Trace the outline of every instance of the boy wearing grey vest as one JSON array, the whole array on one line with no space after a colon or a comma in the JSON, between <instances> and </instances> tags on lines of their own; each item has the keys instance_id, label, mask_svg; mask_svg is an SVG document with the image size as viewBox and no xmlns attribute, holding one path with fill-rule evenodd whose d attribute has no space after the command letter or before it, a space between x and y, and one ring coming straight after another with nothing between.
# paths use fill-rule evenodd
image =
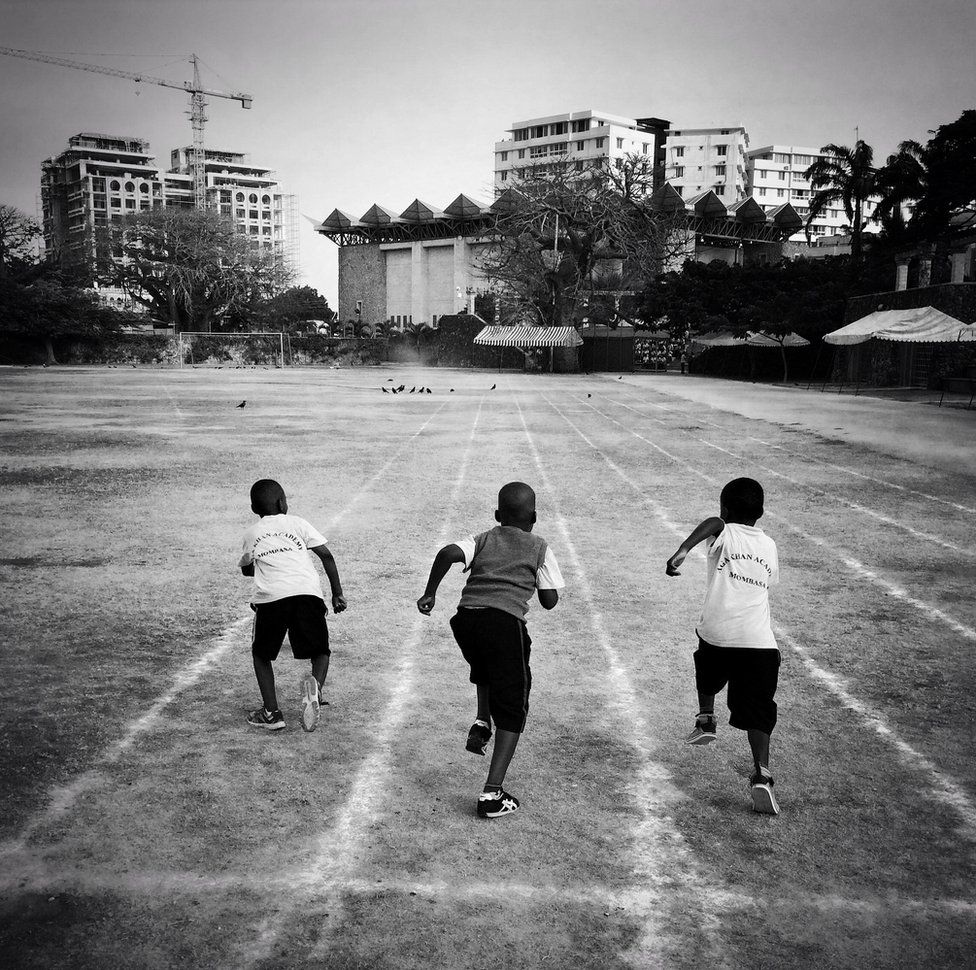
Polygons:
<instances>
[{"instance_id":1,"label":"boy wearing grey vest","mask_svg":"<svg viewBox=\"0 0 976 970\"><path fill-rule=\"evenodd\" d=\"M468 734L466 749L483 757L492 734L491 721L495 721L496 737L487 780L478 800L477 815L491 819L516 812L520 801L503 789L505 776L526 721L531 684L530 641L524 620L534 591L545 610L556 607L559 589L565 586L557 561L545 541L531 532L536 519L534 490L522 482L511 482L500 490L495 518L499 525L487 532L444 546L436 555L423 596L416 603L421 614L430 615L439 585L453 563L462 563L468 576L456 613L449 623L470 670L470 679L477 687L477 717Z\"/></svg>"}]
</instances>

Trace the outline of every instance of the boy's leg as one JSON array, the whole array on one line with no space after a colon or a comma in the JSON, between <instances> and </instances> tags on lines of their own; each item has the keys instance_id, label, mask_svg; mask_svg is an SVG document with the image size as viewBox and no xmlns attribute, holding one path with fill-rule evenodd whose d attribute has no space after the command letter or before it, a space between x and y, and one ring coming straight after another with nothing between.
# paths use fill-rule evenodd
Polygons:
<instances>
[{"instance_id":1,"label":"boy's leg","mask_svg":"<svg viewBox=\"0 0 976 970\"><path fill-rule=\"evenodd\" d=\"M330 654L322 654L313 658L311 662L312 669L312 673L316 680L321 691L327 678L330 662Z\"/></svg>"},{"instance_id":2,"label":"boy's leg","mask_svg":"<svg viewBox=\"0 0 976 970\"><path fill-rule=\"evenodd\" d=\"M477 720L485 722L489 726L491 722L490 709L490 692L487 684L477 684Z\"/></svg>"},{"instance_id":3,"label":"boy's leg","mask_svg":"<svg viewBox=\"0 0 976 970\"><path fill-rule=\"evenodd\" d=\"M739 650L738 667L729 685L730 724L746 731L756 769L750 779L750 791L754 811L763 814L778 815L779 808L774 792L774 782L768 768L770 736L777 719L777 707L774 697L777 686L780 655L776 649Z\"/></svg>"},{"instance_id":4,"label":"boy's leg","mask_svg":"<svg viewBox=\"0 0 976 970\"><path fill-rule=\"evenodd\" d=\"M476 684L477 696L477 713L475 722L470 726L465 746L467 751L481 756L485 755L488 743L492 738L490 704L490 691L487 684Z\"/></svg>"},{"instance_id":5,"label":"boy's leg","mask_svg":"<svg viewBox=\"0 0 976 970\"><path fill-rule=\"evenodd\" d=\"M754 761L756 775L768 775L770 735L757 729L748 729L747 734Z\"/></svg>"},{"instance_id":6,"label":"boy's leg","mask_svg":"<svg viewBox=\"0 0 976 970\"><path fill-rule=\"evenodd\" d=\"M516 732L497 728L495 744L485 787L485 791L502 790L505 777L515 751L520 735Z\"/></svg>"},{"instance_id":7,"label":"boy's leg","mask_svg":"<svg viewBox=\"0 0 976 970\"><path fill-rule=\"evenodd\" d=\"M259 656L256 651L252 651L253 665L265 710L273 712L278 710L276 695L275 680L272 663Z\"/></svg>"},{"instance_id":8,"label":"boy's leg","mask_svg":"<svg viewBox=\"0 0 976 970\"><path fill-rule=\"evenodd\" d=\"M697 746L709 744L717 738L717 722L714 715L715 694L727 684L728 676L723 649L707 643L699 638L699 645L694 654L694 659L699 710L693 730L686 738L686 742Z\"/></svg>"}]
</instances>

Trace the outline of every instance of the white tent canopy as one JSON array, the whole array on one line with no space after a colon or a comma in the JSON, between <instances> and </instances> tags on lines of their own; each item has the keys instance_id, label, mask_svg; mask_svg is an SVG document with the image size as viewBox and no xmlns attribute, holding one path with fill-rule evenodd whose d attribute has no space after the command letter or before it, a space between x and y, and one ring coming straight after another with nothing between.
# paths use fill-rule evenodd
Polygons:
<instances>
[{"instance_id":1,"label":"white tent canopy","mask_svg":"<svg viewBox=\"0 0 976 970\"><path fill-rule=\"evenodd\" d=\"M877 311L824 336L824 342L836 345L852 345L861 343L873 338L902 342L921 342L942 343L966 341L976 341L976 325L968 325L930 306L912 309Z\"/></svg>"},{"instance_id":2,"label":"white tent canopy","mask_svg":"<svg viewBox=\"0 0 976 970\"><path fill-rule=\"evenodd\" d=\"M793 332L780 336L772 336L762 332L751 332L745 342L751 346L774 348L774 347L791 348L809 346L809 341Z\"/></svg>"},{"instance_id":3,"label":"white tent canopy","mask_svg":"<svg viewBox=\"0 0 976 970\"><path fill-rule=\"evenodd\" d=\"M574 327L513 326L487 326L473 339L475 344L485 346L528 348L553 347L573 347L582 345L583 341Z\"/></svg>"}]
</instances>

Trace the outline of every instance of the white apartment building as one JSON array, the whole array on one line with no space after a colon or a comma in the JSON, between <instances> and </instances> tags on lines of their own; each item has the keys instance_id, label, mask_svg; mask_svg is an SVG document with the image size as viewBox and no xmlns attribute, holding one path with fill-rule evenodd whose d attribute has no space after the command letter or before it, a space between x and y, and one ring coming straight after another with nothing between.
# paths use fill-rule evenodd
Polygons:
<instances>
[{"instance_id":1,"label":"white apartment building","mask_svg":"<svg viewBox=\"0 0 976 970\"><path fill-rule=\"evenodd\" d=\"M93 230L158 205L193 207L193 179L188 148L176 150L171 155L172 170L162 173L145 139L83 132L71 137L66 150L43 161L41 183L45 248L62 266L92 259ZM291 269L298 271L298 236L296 198L283 192L272 171L249 164L242 154L206 150L207 204L234 219L241 230L259 246L273 249Z\"/></svg>"},{"instance_id":2,"label":"white apartment building","mask_svg":"<svg viewBox=\"0 0 976 970\"><path fill-rule=\"evenodd\" d=\"M569 164L577 171L598 167L620 166L626 156L634 154L650 156L657 166L663 163L662 147L669 122L656 118L634 119L589 109L514 122L509 130L511 137L495 143L494 185L496 194L506 189L517 177L520 170L532 168L537 171L552 163Z\"/></svg>"},{"instance_id":3,"label":"white apartment building","mask_svg":"<svg viewBox=\"0 0 976 970\"><path fill-rule=\"evenodd\" d=\"M714 191L725 205L740 201L747 196L746 160L749 138L745 128L740 125L720 128L670 128L666 134L664 179L686 200L708 191Z\"/></svg>"},{"instance_id":4,"label":"white apartment building","mask_svg":"<svg viewBox=\"0 0 976 970\"><path fill-rule=\"evenodd\" d=\"M815 192L803 174L813 162L824 156L819 150L807 147L780 145L771 145L746 152L749 193L765 211L789 202L805 222L809 214L810 201ZM838 201L823 211L810 227L811 240L833 235L842 235L849 231L849 223L842 204ZM863 217L868 218L873 214L877 200L868 200ZM789 238L794 242L806 242L806 231L802 230ZM880 227L870 222L864 231L876 232Z\"/></svg>"}]
</instances>

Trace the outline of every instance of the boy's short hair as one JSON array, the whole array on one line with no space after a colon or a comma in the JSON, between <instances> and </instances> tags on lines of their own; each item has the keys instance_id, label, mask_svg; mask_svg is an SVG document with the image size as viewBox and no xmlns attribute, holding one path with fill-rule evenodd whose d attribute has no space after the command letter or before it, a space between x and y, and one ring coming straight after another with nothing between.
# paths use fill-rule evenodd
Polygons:
<instances>
[{"instance_id":1,"label":"boy's short hair","mask_svg":"<svg viewBox=\"0 0 976 970\"><path fill-rule=\"evenodd\" d=\"M534 490L526 484L521 482L510 482L502 487L498 494L498 511L502 514L518 519L526 519L532 516L535 511L536 498Z\"/></svg>"},{"instance_id":2,"label":"boy's short hair","mask_svg":"<svg viewBox=\"0 0 976 970\"><path fill-rule=\"evenodd\" d=\"M251 487L250 496L252 506L270 509L274 508L278 500L286 497L282 487L277 481L269 479L263 479L255 482Z\"/></svg>"},{"instance_id":3,"label":"boy's short hair","mask_svg":"<svg viewBox=\"0 0 976 970\"><path fill-rule=\"evenodd\" d=\"M764 492L762 486L755 480L743 477L735 479L727 483L722 490L720 500L730 517L739 520L756 520L762 517L764 508Z\"/></svg>"}]
</instances>

